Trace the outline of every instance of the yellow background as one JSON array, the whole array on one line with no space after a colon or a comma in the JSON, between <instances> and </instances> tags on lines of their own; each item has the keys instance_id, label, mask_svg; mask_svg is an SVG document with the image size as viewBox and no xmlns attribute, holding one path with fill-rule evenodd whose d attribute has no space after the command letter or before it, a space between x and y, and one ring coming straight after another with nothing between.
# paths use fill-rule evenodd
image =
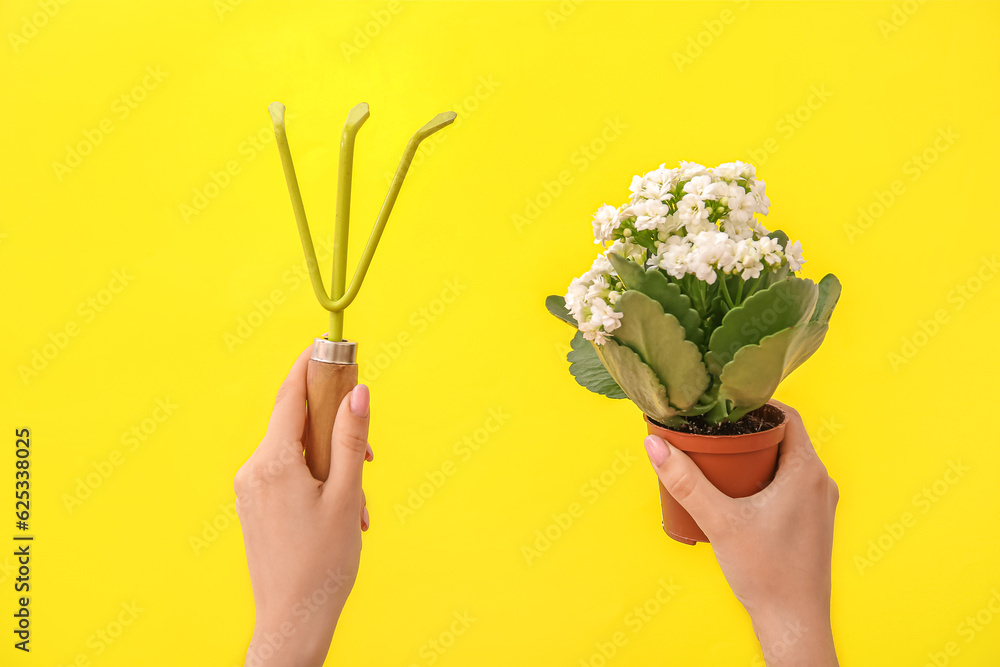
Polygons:
<instances>
[{"instance_id":1,"label":"yellow background","mask_svg":"<svg viewBox=\"0 0 1000 667\"><path fill-rule=\"evenodd\" d=\"M326 664L401 665L602 664L598 647L622 630L627 640L608 664L761 664L749 621L727 587L707 546L683 547L661 533L656 484L642 450L643 423L634 405L589 394L570 378L564 357L571 330L544 311L542 300L588 268L594 254L589 217L601 204L625 202L630 176L683 158L713 165L736 158L755 162L773 203L767 224L803 240L811 279L835 271L845 289L823 349L782 385L776 396L800 409L841 492L834 555L833 623L844 665L924 664L954 641L953 665L994 665L1000 653L1000 619L965 627L1000 589L996 438L998 286L984 263L994 258L1000 5L991 2L801 3L460 3L44 2L7 1L0 7L3 162L0 171L3 354L0 536L11 545L14 428L32 428L32 653L12 649L12 545L0 551L0 664L240 665L254 616L240 530L231 518L232 476L262 436L275 390L296 354L327 326L308 285L293 278L303 261L265 107L275 99L289 106L288 133L317 242L332 234L338 135L349 107L367 100L373 115L357 140L351 254L355 262L407 137L437 112L453 109L460 119L430 142L411 171L359 299L346 313L346 335L360 341L362 372L372 386L374 461L364 480L372 519L359 576ZM655 596L661 580L681 587L636 633L632 610ZM397 510L449 461L455 472L403 521ZM112 130L68 174L55 167L103 123ZM429 647L465 611L476 620L442 654ZM120 617L123 603L142 609L111 644L98 639ZM546 529L557 538L529 564L523 552ZM565 531L551 526L576 501L584 511ZM37 375L21 376L44 347L51 356ZM133 449L121 440L133 427L152 431ZM176 406L162 423L152 421L158 399ZM601 494L584 487L603 473L615 477ZM483 442L472 456L461 455L463 437ZM125 270L128 285L112 294L114 272ZM494 434L485 430L492 409L504 417ZM860 228L858 208L880 213ZM219 175L234 160L239 172L228 180ZM620 452L628 467L608 474Z\"/></svg>"}]
</instances>

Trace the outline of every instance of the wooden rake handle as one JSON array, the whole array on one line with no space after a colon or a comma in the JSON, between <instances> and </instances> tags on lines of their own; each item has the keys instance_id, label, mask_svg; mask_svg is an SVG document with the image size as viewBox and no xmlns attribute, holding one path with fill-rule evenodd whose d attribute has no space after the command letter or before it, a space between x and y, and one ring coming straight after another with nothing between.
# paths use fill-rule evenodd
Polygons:
<instances>
[{"instance_id":1,"label":"wooden rake handle","mask_svg":"<svg viewBox=\"0 0 1000 667\"><path fill-rule=\"evenodd\" d=\"M321 481L326 481L329 475L331 459L331 440L337 413L342 400L358 384L358 365L354 363L356 344L348 341L333 342L317 338L314 343L312 355L307 367L306 381L308 410L305 430L304 445L306 463L313 477Z\"/></svg>"}]
</instances>

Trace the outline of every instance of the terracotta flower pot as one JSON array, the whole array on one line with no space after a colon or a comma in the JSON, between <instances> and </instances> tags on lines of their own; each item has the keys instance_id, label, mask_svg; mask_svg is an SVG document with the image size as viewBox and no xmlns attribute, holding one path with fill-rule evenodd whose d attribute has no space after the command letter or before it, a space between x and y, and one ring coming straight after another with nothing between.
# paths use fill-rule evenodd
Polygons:
<instances>
[{"instance_id":1,"label":"terracotta flower pot","mask_svg":"<svg viewBox=\"0 0 1000 667\"><path fill-rule=\"evenodd\" d=\"M778 407L768 404L754 412L775 425L769 429L749 434L720 436L710 436L685 433L666 428L645 417L649 434L659 436L678 449L685 452L720 491L733 498L746 497L756 493L768 485L774 476L777 465L778 446L783 438L786 424L785 415ZM671 538L691 546L697 542L710 542L704 533L683 507L675 501L660 482L659 487L664 530Z\"/></svg>"}]
</instances>

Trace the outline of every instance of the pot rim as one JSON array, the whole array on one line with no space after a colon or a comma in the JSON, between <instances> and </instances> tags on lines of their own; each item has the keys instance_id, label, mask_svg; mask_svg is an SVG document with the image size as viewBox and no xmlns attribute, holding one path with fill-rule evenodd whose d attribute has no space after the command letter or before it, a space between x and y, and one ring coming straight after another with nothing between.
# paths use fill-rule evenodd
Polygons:
<instances>
[{"instance_id":1,"label":"pot rim","mask_svg":"<svg viewBox=\"0 0 1000 667\"><path fill-rule=\"evenodd\" d=\"M774 404L764 404L777 409L781 416L781 421L770 428L753 433L732 435L704 435L680 432L662 426L650 419L647 414L643 416L650 432L664 438L672 445L681 451L708 454L733 454L756 451L778 446L783 439L788 419L784 411Z\"/></svg>"}]
</instances>

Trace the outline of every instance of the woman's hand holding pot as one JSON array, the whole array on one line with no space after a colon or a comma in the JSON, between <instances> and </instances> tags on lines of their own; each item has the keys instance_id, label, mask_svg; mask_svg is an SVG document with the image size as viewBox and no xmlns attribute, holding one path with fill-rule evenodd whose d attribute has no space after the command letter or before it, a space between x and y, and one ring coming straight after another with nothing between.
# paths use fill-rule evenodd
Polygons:
<instances>
[{"instance_id":1,"label":"woman's hand holding pot","mask_svg":"<svg viewBox=\"0 0 1000 667\"><path fill-rule=\"evenodd\" d=\"M768 666L808 664L819 667L838 664L830 625L831 559L835 511L839 496L838 489L815 452L797 411L783 404L771 401L787 414L787 427L780 449L777 474L769 486L751 497L731 499L713 486L687 455L655 436L647 436L645 445L652 464L665 488L689 512L710 540L718 562L732 590L749 613Z\"/></svg>"}]
</instances>

